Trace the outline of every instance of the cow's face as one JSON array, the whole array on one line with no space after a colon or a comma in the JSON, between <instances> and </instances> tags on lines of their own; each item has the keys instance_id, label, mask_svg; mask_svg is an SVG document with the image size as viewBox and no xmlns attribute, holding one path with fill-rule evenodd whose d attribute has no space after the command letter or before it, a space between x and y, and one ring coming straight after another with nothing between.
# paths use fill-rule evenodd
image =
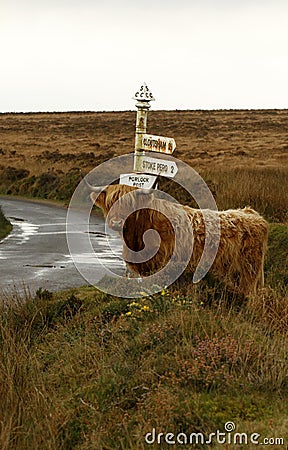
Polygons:
<instances>
[{"instance_id":1,"label":"cow's face","mask_svg":"<svg viewBox=\"0 0 288 450\"><path fill-rule=\"evenodd\" d=\"M92 192L90 195L91 201L102 210L105 218L112 207L117 200L129 192L133 191L138 188L123 185L111 185L104 187L97 192Z\"/></svg>"},{"instance_id":2,"label":"cow's face","mask_svg":"<svg viewBox=\"0 0 288 450\"><path fill-rule=\"evenodd\" d=\"M129 192L119 198L117 202L115 202L109 211L107 216L108 224L110 228L116 231L122 231L126 222L129 217L133 218L133 222L138 220L140 217L140 222L143 209L150 209L153 199L153 193L149 191L141 189L137 189Z\"/></svg>"}]
</instances>

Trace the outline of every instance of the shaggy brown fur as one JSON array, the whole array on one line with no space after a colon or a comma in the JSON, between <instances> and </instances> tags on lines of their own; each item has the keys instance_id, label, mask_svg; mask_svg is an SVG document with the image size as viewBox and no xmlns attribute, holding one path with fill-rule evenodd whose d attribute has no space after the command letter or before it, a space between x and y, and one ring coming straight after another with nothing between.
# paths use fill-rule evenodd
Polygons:
<instances>
[{"instance_id":1,"label":"shaggy brown fur","mask_svg":"<svg viewBox=\"0 0 288 450\"><path fill-rule=\"evenodd\" d=\"M136 263L126 262L129 269L141 276L147 276L160 270L169 262L172 254L176 252L176 260L181 261L185 258L185 253L193 244L193 251L187 270L194 272L202 255L205 242L205 226L203 212L197 209L160 199L154 198L153 194L144 193L140 189L133 193L138 188L133 188L123 185L110 185L98 196L94 193L90 194L92 201L102 209L110 227L119 230L123 227L122 237L128 247L133 251L138 252L144 249L143 234L150 229L154 229L159 233L161 240L159 249L155 256L145 262ZM213 234L213 220L215 224L219 218L221 231L218 252L209 272L231 289L245 295L255 294L256 290L264 286L264 258L267 244L268 232L268 224L258 213L251 208L247 207L243 209L220 211L205 211L205 219L210 221L212 228L208 230ZM178 229L181 245L175 246L174 226ZM187 215L192 226L193 236L187 233ZM151 255L151 248L158 246L158 241L152 239L149 243L149 250ZM109 212L111 208L119 198L118 206L113 208L113 217L110 217ZM123 258L127 257L127 252L124 245ZM164 207L165 215L160 212ZM125 221L125 218L130 211L130 215ZM166 212L171 222L166 218Z\"/></svg>"}]
</instances>

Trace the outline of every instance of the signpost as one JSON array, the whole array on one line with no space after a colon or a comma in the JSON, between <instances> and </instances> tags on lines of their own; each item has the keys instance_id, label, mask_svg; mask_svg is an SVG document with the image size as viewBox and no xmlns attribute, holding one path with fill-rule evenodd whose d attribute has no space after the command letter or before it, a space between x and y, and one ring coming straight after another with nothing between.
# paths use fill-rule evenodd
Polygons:
<instances>
[{"instance_id":1,"label":"signpost","mask_svg":"<svg viewBox=\"0 0 288 450\"><path fill-rule=\"evenodd\" d=\"M145 155L145 151L151 151L171 155L176 147L176 143L173 138L147 134L147 115L151 106L149 102L155 100L152 94L144 82L133 98L137 101L136 105L137 109L135 142L134 163L134 173L130 174L124 174L120 175L120 184L125 184L142 188L151 189L155 184L156 179L158 175L164 176L172 179L178 172L178 167L174 161L149 157Z\"/></svg>"},{"instance_id":2,"label":"signpost","mask_svg":"<svg viewBox=\"0 0 288 450\"><path fill-rule=\"evenodd\" d=\"M143 134L142 137L142 144L141 146L142 150L159 152L161 153L172 154L176 147L176 143L174 139L173 138L151 135L147 134Z\"/></svg>"},{"instance_id":3,"label":"signpost","mask_svg":"<svg viewBox=\"0 0 288 450\"><path fill-rule=\"evenodd\" d=\"M178 171L178 167L174 161L165 160L156 158L148 157L141 155L136 161L134 168L138 172L147 173L157 175L161 175L170 178L174 178Z\"/></svg>"},{"instance_id":4,"label":"signpost","mask_svg":"<svg viewBox=\"0 0 288 450\"><path fill-rule=\"evenodd\" d=\"M120 177L120 184L124 184L130 186L136 187L144 189L151 189L155 182L157 177L153 175L152 175L132 173L128 174L121 174Z\"/></svg>"}]
</instances>

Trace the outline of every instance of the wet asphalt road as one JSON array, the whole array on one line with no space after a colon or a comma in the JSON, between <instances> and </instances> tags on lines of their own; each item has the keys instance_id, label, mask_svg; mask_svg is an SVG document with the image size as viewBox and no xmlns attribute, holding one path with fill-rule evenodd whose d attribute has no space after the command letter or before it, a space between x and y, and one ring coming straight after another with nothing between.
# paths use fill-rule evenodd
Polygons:
<instances>
[{"instance_id":1,"label":"wet asphalt road","mask_svg":"<svg viewBox=\"0 0 288 450\"><path fill-rule=\"evenodd\" d=\"M13 230L10 235L0 242L0 292L8 293L15 290L20 293L27 290L33 294L39 287L53 291L90 284L95 278L95 283L107 273L104 264L116 273L123 274L124 267L121 257L121 242L119 237L105 233L104 222L98 217L91 216L90 224L85 223L79 212L77 229L74 238L80 240L79 248L82 249L81 239L89 236L92 247L97 256L96 261L91 259L91 252L85 250L76 256L81 266L81 272L89 275L84 278L76 268L68 248L66 236L66 219L67 209L62 207L26 201L0 197L0 204L5 215L13 225ZM113 240L113 255L108 244Z\"/></svg>"}]
</instances>

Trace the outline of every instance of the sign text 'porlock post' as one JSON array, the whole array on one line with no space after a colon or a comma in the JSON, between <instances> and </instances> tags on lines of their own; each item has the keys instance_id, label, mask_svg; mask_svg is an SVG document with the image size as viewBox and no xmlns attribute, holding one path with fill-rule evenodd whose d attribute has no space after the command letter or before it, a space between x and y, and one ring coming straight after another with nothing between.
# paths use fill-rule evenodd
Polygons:
<instances>
[{"instance_id":1,"label":"sign text 'porlock post'","mask_svg":"<svg viewBox=\"0 0 288 450\"><path fill-rule=\"evenodd\" d=\"M157 176L160 175L171 178L175 176L178 170L176 163L168 160L155 158L145 155L145 152L156 152L171 155L176 147L175 139L156 135L147 134L147 115L151 106L149 102L155 100L152 94L144 82L133 98L137 100L136 107L137 107L135 145L134 162L133 173L120 175L120 183L141 188L149 189L154 186Z\"/></svg>"}]
</instances>

